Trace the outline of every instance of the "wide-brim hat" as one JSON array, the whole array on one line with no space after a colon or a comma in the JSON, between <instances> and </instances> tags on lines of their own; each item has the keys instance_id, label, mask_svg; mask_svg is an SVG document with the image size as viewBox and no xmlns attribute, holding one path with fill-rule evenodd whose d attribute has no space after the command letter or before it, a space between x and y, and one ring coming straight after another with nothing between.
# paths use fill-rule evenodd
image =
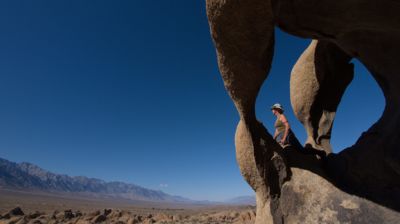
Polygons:
<instances>
[{"instance_id":1,"label":"wide-brim hat","mask_svg":"<svg viewBox=\"0 0 400 224\"><path fill-rule=\"evenodd\" d=\"M271 110L274 109L278 109L282 111L284 111L284 110L281 104L278 103L274 104L272 107L271 105Z\"/></svg>"}]
</instances>

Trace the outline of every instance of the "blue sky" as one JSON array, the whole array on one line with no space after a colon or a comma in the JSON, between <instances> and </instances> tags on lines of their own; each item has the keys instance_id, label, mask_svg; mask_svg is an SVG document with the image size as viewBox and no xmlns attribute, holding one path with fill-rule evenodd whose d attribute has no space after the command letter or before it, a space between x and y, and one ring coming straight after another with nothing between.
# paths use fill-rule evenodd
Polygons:
<instances>
[{"instance_id":1,"label":"blue sky","mask_svg":"<svg viewBox=\"0 0 400 224\"><path fill-rule=\"evenodd\" d=\"M31 1L12 0L0 2L0 157L18 162L29 161L53 172L129 182L194 199L222 200L237 196L253 194L240 174L235 158L233 138L238 118L237 113L223 86L217 67L215 53L210 37L205 11L205 1L170 0L148 1L86 1L70 0L56 1L46 0ZM380 117L384 103L383 95L372 78L362 65L356 61L356 77L346 93L339 109L333 132L332 142L336 152L354 143L361 133ZM273 65L269 78L261 89L256 108L258 118L271 130L275 119L268 108L277 101L287 107L287 115L294 131L302 142L305 138L304 130L290 109L289 88L290 70L301 53L311 41L294 37L277 30L277 43Z\"/></svg>"}]
</instances>

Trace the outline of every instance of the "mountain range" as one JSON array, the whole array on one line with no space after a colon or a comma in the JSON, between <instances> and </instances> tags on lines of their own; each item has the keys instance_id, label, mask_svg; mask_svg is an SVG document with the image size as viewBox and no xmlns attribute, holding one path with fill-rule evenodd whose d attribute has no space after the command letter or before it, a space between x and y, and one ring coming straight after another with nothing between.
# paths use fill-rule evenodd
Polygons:
<instances>
[{"instance_id":1,"label":"mountain range","mask_svg":"<svg viewBox=\"0 0 400 224\"><path fill-rule=\"evenodd\" d=\"M256 199L254 195L252 196L241 196L237 197L224 201L224 202L228 204L247 205L255 205L256 203Z\"/></svg>"},{"instance_id":2,"label":"mountain range","mask_svg":"<svg viewBox=\"0 0 400 224\"><path fill-rule=\"evenodd\" d=\"M148 189L134 184L115 181L109 182L99 179L82 176L76 176L74 177L62 174L56 174L43 169L36 165L27 162L17 163L0 158L0 188L28 191L38 191L50 193L70 193L93 197L135 200L145 201L164 202L202 204L238 204L255 205L255 196L243 196L230 199L223 202L201 201L197 201L179 196L174 196L158 190Z\"/></svg>"},{"instance_id":3,"label":"mountain range","mask_svg":"<svg viewBox=\"0 0 400 224\"><path fill-rule=\"evenodd\" d=\"M216 204L255 205L255 196L243 196L230 199L223 202L201 201L197 201L179 196L170 195L162 191L149 189L133 184L115 181L109 182L99 179L82 176L78 176L74 177L62 174L56 174L43 169L38 166L27 162L17 163L0 158L0 188L27 191L38 191L52 193L72 193L85 196L133 200L160 202L189 203L198 204Z\"/></svg>"},{"instance_id":4,"label":"mountain range","mask_svg":"<svg viewBox=\"0 0 400 224\"><path fill-rule=\"evenodd\" d=\"M33 190L47 192L85 193L89 195L135 200L173 202L193 202L195 201L183 197L170 195L161 191L148 189L134 184L130 184L122 182L107 182L99 179L80 176L73 177L65 175L56 174L45 170L33 164L25 162L19 163L12 162L5 159L0 158L0 187L5 188L27 190Z\"/></svg>"}]
</instances>

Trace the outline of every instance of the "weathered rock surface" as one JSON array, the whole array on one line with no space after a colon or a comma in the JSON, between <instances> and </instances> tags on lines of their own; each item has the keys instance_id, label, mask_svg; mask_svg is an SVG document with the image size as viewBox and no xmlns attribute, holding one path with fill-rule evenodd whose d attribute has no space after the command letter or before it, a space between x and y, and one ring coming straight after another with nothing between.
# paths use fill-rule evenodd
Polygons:
<instances>
[{"instance_id":1,"label":"weathered rock surface","mask_svg":"<svg viewBox=\"0 0 400 224\"><path fill-rule=\"evenodd\" d=\"M346 88L353 79L353 65L348 63L352 58L344 52L336 45L327 41L318 41L314 40L301 56L293 68L290 83L291 103L296 116L304 126L308 137L305 143L308 147L325 151L326 154L333 152L330 145L331 131L337 108Z\"/></svg>"},{"instance_id":2,"label":"weathered rock surface","mask_svg":"<svg viewBox=\"0 0 400 224\"><path fill-rule=\"evenodd\" d=\"M8 219L12 217L19 216L23 216L24 214L24 213L20 207L17 207L10 210L10 211L2 215L1 216L2 219Z\"/></svg>"},{"instance_id":3,"label":"weathered rock surface","mask_svg":"<svg viewBox=\"0 0 400 224\"><path fill-rule=\"evenodd\" d=\"M217 52L219 68L226 88L239 113L240 120L237 127L235 139L237 159L242 175L256 193L257 201L256 223L400 223L400 105L400 69L397 55L400 50L400 5L397 1L387 0L380 1L374 0L367 1L353 0L344 1L320 0L303 1L275 0L207 0L207 12L211 33ZM269 71L273 54L275 25L290 34L314 40L299 59L293 69L290 83L292 106L297 117L305 127L308 137L305 143L306 149L295 149L283 150L272 138L266 129L257 120L254 107L258 92ZM330 142L333 122L342 96L353 77L353 65L349 63L352 58L357 58L367 67L383 91L386 101L386 106L382 117L351 147L344 150L337 154L332 153Z\"/></svg>"}]
</instances>

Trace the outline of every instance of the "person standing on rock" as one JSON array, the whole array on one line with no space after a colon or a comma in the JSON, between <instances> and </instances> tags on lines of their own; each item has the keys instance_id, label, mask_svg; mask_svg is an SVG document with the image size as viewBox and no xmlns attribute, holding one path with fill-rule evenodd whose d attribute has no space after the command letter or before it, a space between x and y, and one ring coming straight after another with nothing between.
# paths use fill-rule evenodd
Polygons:
<instances>
[{"instance_id":1,"label":"person standing on rock","mask_svg":"<svg viewBox=\"0 0 400 224\"><path fill-rule=\"evenodd\" d=\"M302 146L301 145L294 134L291 129L288 121L284 114L284 110L280 103L275 103L271 108L272 113L277 117L276 121L274 125L275 128L274 139L275 140L284 148L291 146L296 148L301 150Z\"/></svg>"}]
</instances>

